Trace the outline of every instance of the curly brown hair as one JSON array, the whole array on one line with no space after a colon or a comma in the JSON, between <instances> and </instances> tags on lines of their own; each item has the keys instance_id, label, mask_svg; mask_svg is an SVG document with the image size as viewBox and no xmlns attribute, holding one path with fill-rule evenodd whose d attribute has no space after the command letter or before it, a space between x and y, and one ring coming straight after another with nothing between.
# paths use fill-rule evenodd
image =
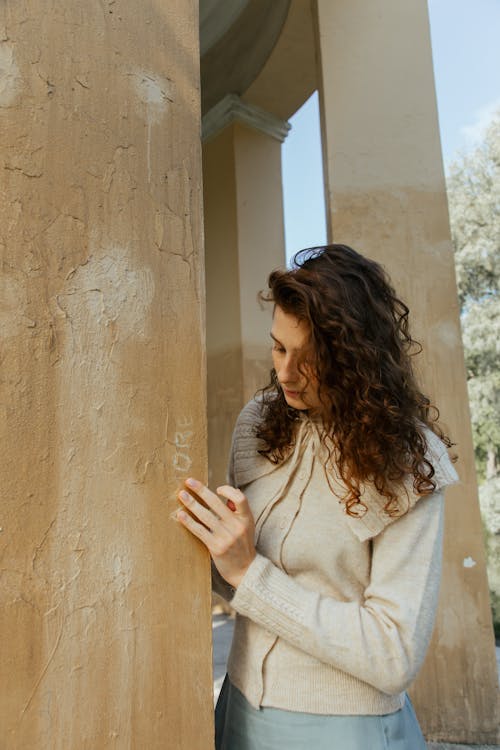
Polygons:
<instances>
[{"instance_id":1,"label":"curly brown hair","mask_svg":"<svg viewBox=\"0 0 500 750\"><path fill-rule=\"evenodd\" d=\"M361 483L369 481L387 501L384 508L391 515L399 515L397 484L407 475L413 476L413 489L419 495L429 495L435 490L434 467L425 457L427 443L421 427L425 423L449 448L454 444L438 425L439 411L419 389L413 370L411 358L422 351L421 345L410 336L408 320L409 309L396 295L388 275L382 266L342 243L304 249L294 256L292 270L274 270L268 278L269 291L260 293L261 301L270 301L309 326L311 339L312 358L310 365L319 382L319 397L326 406L322 418L322 441L328 448L330 460L335 453L336 469L348 489L344 498L347 514L357 516L366 511L366 505L360 501ZM273 368L270 383L260 391L263 403L263 418L255 433L265 444L259 452L274 463L281 463L290 454L300 413L288 405Z\"/></svg>"}]
</instances>

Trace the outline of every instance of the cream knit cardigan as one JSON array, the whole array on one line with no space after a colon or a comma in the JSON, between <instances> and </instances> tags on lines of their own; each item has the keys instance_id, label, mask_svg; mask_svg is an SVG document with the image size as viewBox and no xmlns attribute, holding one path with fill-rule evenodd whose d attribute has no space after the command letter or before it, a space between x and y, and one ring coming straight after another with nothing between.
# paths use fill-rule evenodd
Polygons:
<instances>
[{"instance_id":1,"label":"cream knit cardigan","mask_svg":"<svg viewBox=\"0 0 500 750\"><path fill-rule=\"evenodd\" d=\"M459 481L443 443L430 429L422 425L428 448L426 456L435 468L436 492L421 498L414 494L411 477L402 488L402 504L409 512L394 520L382 510L386 500L367 484L361 497L369 509L361 519L348 516L338 498L345 493L338 475L330 470L328 479L325 472L325 451L319 440L319 425L302 412L291 457L277 467L259 454L254 429L261 417L261 404L254 399L241 412L234 431L228 480L246 494L256 522L255 539L257 554L236 590L224 581L213 566L213 586L237 611L235 630L228 666L229 678L254 707L267 706L316 714L384 714L396 711L404 704L404 691L414 679L424 659L433 628L440 584L443 528L443 487Z\"/></svg>"}]
</instances>

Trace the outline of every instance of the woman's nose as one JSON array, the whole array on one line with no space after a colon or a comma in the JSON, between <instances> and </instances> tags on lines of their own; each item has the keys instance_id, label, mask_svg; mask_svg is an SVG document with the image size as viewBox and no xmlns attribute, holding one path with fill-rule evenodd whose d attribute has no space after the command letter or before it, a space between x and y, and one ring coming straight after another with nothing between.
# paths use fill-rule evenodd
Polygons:
<instances>
[{"instance_id":1,"label":"woman's nose","mask_svg":"<svg viewBox=\"0 0 500 750\"><path fill-rule=\"evenodd\" d=\"M298 372L297 363L295 358L289 357L285 357L283 360L278 374L280 382L284 383L289 382L295 382L298 378Z\"/></svg>"}]
</instances>

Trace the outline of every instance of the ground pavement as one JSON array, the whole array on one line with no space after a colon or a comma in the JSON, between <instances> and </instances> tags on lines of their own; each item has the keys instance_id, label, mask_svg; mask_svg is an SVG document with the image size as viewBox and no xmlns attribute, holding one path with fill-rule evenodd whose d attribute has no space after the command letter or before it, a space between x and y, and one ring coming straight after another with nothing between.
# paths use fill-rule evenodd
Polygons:
<instances>
[{"instance_id":1,"label":"ground pavement","mask_svg":"<svg viewBox=\"0 0 500 750\"><path fill-rule=\"evenodd\" d=\"M226 662L231 642L233 632L234 620L229 616L225 614L214 614L212 619L213 635L214 696L214 703L219 694L226 670ZM474 747L477 750L500 750L500 745L469 745L442 743L428 743L428 750L469 750ZM500 647L497 647L496 652L500 678Z\"/></svg>"}]
</instances>

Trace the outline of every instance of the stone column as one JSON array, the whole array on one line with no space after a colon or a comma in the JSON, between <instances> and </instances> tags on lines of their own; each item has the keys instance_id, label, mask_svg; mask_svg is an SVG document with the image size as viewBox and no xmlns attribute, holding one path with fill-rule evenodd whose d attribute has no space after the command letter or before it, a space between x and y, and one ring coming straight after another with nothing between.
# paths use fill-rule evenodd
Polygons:
<instances>
[{"instance_id":1,"label":"stone column","mask_svg":"<svg viewBox=\"0 0 500 750\"><path fill-rule=\"evenodd\" d=\"M427 10L425 0L412 0L402 3L395 0L316 0L318 57L325 174L330 237L337 242L348 243L383 264L391 275L395 286L411 309L412 333L425 347L418 366L424 391L440 406L442 421L457 444L461 484L447 490L444 566L441 601L433 642L424 668L411 692L421 723L429 738L467 742L495 742L497 724L498 686L476 481L455 278L436 107Z\"/></svg>"},{"instance_id":2,"label":"stone column","mask_svg":"<svg viewBox=\"0 0 500 750\"><path fill-rule=\"evenodd\" d=\"M213 742L209 560L205 550L169 517L176 505L176 488L186 474L206 475L206 448L200 123L197 1L193 0L52 3L47 0L5 1L0 11L0 146L2 163L0 315L2 346L1 417L0 656L3 672L0 689L0 743L5 750L119 748L206 750Z\"/></svg>"},{"instance_id":3,"label":"stone column","mask_svg":"<svg viewBox=\"0 0 500 750\"><path fill-rule=\"evenodd\" d=\"M282 184L281 175L281 144L290 126L269 113L243 102L235 95L228 95L203 118L204 146L203 151L204 200L207 296L208 414L209 444L209 472L212 482L217 485L224 482L232 431L239 411L258 389L268 383L271 366L269 332L271 321L271 307L261 307L257 300L259 290L265 289L267 277L273 268L285 266Z\"/></svg>"}]
</instances>

